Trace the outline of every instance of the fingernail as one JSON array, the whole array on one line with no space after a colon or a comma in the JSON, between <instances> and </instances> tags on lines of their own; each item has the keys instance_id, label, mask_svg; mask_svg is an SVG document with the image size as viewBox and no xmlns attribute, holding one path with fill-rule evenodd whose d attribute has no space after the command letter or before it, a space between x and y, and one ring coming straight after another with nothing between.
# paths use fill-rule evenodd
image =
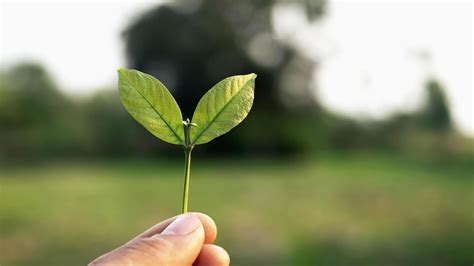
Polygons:
<instances>
[{"instance_id":1,"label":"fingernail","mask_svg":"<svg viewBox=\"0 0 474 266\"><path fill-rule=\"evenodd\" d=\"M162 233L162 234L167 235L185 235L189 234L197 229L201 224L200 220L193 214L187 213L189 214L185 214L181 215L170 224Z\"/></svg>"}]
</instances>

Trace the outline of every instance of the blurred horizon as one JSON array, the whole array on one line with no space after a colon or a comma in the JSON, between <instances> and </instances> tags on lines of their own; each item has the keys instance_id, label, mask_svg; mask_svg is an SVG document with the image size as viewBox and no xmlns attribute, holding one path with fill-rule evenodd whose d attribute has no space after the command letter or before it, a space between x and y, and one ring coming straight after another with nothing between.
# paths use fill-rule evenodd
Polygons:
<instances>
[{"instance_id":1,"label":"blurred horizon","mask_svg":"<svg viewBox=\"0 0 474 266\"><path fill-rule=\"evenodd\" d=\"M467 38L466 33L472 35L472 18L472 4L468 1L453 2L449 1L379 2L361 2L327 1L325 13L313 23L304 18L304 11L295 3L276 4L272 13L273 29L277 37L320 63L313 73L312 90L320 104L332 112L360 120L383 120L398 112L411 112L422 105L424 95L423 86L426 80L434 78L440 82L445 90L455 128L467 136L474 137L474 101L472 77L472 38ZM35 3L6 1L1 3L0 65L3 69L21 62L42 64L51 75L59 90L74 98L89 97L98 91L116 88L116 69L128 65L124 55L123 34L126 23L140 15L146 9L158 6L160 2L120 2L98 1L91 10L87 3L69 2L41 2ZM387 27L393 31L379 31L370 24L377 19L377 27ZM88 12L88 21L74 20L78 15ZM442 14L451 22L447 28L438 18ZM31 28L40 27L30 35L19 34ZM25 24L30 19L39 18L37 25ZM53 25L60 19L65 27L58 28ZM423 21L416 18L422 9L425 15ZM81 43L73 51L69 48L75 43ZM398 20L400 14L404 16L403 25ZM61 36L61 42L56 42L54 36ZM81 27L95 24L84 31ZM436 32L425 31L431 28L437 28ZM362 21L357 21L358 17L365 17ZM161 0L162 5L170 2ZM165 84L172 90L172 84Z\"/></svg>"}]
</instances>

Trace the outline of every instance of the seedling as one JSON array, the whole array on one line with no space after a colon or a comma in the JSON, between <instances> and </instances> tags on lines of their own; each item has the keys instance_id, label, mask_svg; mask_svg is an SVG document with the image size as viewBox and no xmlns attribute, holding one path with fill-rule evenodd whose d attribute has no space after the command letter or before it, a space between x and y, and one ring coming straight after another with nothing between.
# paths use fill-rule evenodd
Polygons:
<instances>
[{"instance_id":1,"label":"seedling","mask_svg":"<svg viewBox=\"0 0 474 266\"><path fill-rule=\"evenodd\" d=\"M181 111L176 101L166 87L158 80L152 76L136 70L121 68L118 70L119 80L119 90L121 101L131 116L155 136L166 142L182 146L185 154L185 167L182 212L186 213L188 209L188 202L191 156L192 149L197 145L206 143L226 133L243 121L252 107L254 96L254 86L255 74L233 76L226 78L215 85L201 98L194 112L192 119L183 120Z\"/></svg>"}]
</instances>

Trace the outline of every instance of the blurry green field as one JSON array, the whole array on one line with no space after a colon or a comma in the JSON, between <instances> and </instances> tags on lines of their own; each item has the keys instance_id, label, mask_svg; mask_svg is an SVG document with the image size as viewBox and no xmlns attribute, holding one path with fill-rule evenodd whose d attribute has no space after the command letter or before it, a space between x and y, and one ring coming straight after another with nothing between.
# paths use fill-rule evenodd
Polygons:
<instances>
[{"instance_id":1,"label":"blurry green field","mask_svg":"<svg viewBox=\"0 0 474 266\"><path fill-rule=\"evenodd\" d=\"M473 167L468 164L452 165L416 162L388 156L359 155L341 157L323 156L316 159L268 160L253 159L234 161L194 159L191 180L190 209L207 213L214 218L219 228L218 243L229 251L234 265L471 265L474 260L472 252L474 240L473 191ZM158 221L177 214L180 210L182 183L182 166L180 161L117 161L100 162L50 163L27 167L21 166L0 167L0 265L83 265L95 257L119 245Z\"/></svg>"}]
</instances>

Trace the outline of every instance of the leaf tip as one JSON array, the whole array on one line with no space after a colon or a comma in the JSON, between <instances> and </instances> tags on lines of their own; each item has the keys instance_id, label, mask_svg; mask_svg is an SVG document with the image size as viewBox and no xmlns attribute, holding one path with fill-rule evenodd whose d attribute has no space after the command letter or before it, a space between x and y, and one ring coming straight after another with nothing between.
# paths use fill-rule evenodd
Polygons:
<instances>
[{"instance_id":1,"label":"leaf tip","mask_svg":"<svg viewBox=\"0 0 474 266\"><path fill-rule=\"evenodd\" d=\"M123 67L119 67L117 70L118 73L121 74L127 71L127 69Z\"/></svg>"}]
</instances>

